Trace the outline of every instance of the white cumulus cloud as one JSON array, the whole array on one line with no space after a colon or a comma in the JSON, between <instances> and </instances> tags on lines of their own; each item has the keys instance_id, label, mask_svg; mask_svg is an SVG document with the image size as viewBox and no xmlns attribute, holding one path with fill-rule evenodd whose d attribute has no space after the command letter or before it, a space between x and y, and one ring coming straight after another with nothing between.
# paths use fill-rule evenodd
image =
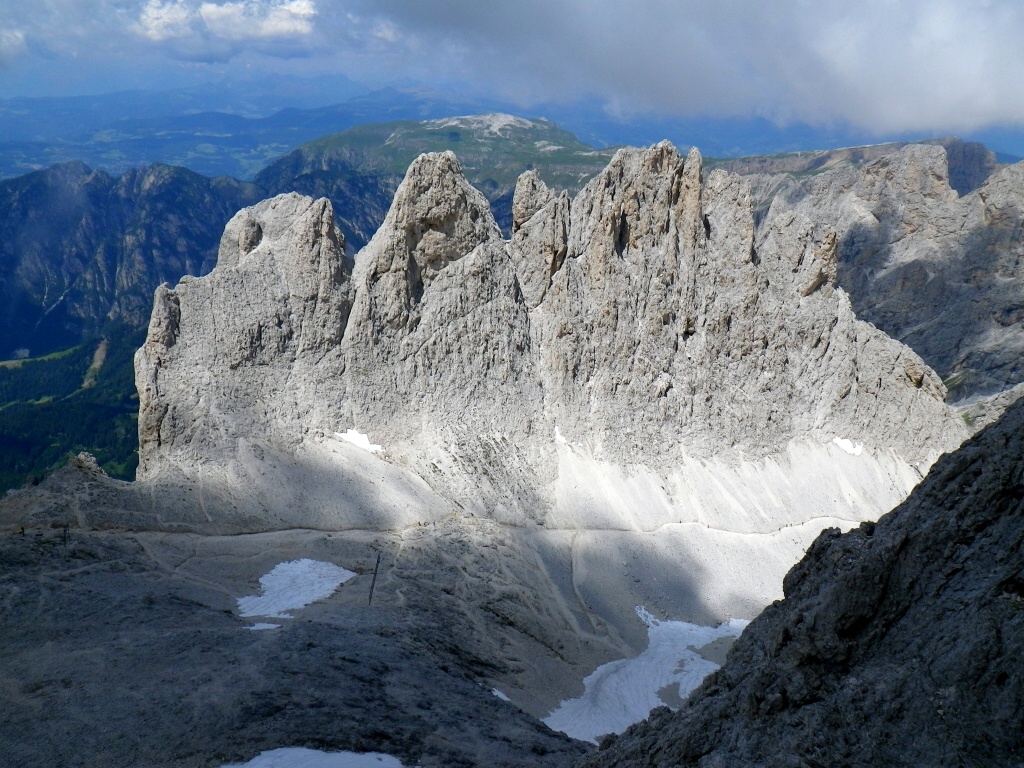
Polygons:
<instances>
[{"instance_id":1,"label":"white cumulus cloud","mask_svg":"<svg viewBox=\"0 0 1024 768\"><path fill-rule=\"evenodd\" d=\"M172 54L188 59L219 61L228 60L248 46L260 52L275 55L305 55L315 30L314 21L319 12L314 0L237 0L226 2L197 2L193 0L150 0L141 10L133 28L136 34L154 42L166 44Z\"/></svg>"},{"instance_id":2,"label":"white cumulus cloud","mask_svg":"<svg viewBox=\"0 0 1024 768\"><path fill-rule=\"evenodd\" d=\"M142 10L139 16L137 29L140 34L151 40L158 42L194 33L193 32L194 12L181 2L161 2L157 0L151 0Z\"/></svg>"},{"instance_id":3,"label":"white cumulus cloud","mask_svg":"<svg viewBox=\"0 0 1024 768\"><path fill-rule=\"evenodd\" d=\"M210 34L229 39L272 38L303 37L313 32L312 20L317 13L314 3L309 0L294 0L280 4L267 6L256 2L230 2L221 4L205 2L198 8L198 14Z\"/></svg>"}]
</instances>

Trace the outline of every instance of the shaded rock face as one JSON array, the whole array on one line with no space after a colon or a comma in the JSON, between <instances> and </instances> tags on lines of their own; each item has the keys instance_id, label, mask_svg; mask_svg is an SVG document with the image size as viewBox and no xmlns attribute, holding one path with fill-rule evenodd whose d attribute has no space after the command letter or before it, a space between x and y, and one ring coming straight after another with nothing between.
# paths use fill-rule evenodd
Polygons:
<instances>
[{"instance_id":1,"label":"shaded rock face","mask_svg":"<svg viewBox=\"0 0 1024 768\"><path fill-rule=\"evenodd\" d=\"M466 671L495 674L504 667L494 653L498 639L479 630L492 613L453 606L452 570L441 573L450 583L436 585L436 542L406 542L398 563L399 535L368 543L313 531L238 537L202 537L74 531L65 545L58 530L0 536L6 600L0 619L0 642L7 684L0 693L0 730L5 766L146 766L150 768L206 768L246 762L265 750L302 746L328 751L385 752L401 759L403 765L442 768L482 766L563 768L585 752L585 745L558 734L470 678ZM255 620L238 617L236 598L259 591L259 577L282 561L306 557L349 566L359 574L328 600L308 607L271 631L249 631ZM461 558L500 562L507 554L503 548L465 548ZM367 601L377 552L370 544L386 551L371 607ZM392 580L400 580L409 601L392 598ZM476 583L474 592L489 594L488 585Z\"/></svg>"},{"instance_id":2,"label":"shaded rock face","mask_svg":"<svg viewBox=\"0 0 1024 768\"><path fill-rule=\"evenodd\" d=\"M974 182L985 176L985 181L960 198L950 183L966 188L964 180L951 180L947 164L959 160L938 146L910 145L857 168L840 168L791 186L775 197L766 221L790 211L799 212L838 232L838 282L849 294L859 316L910 346L947 381L953 399L994 393L1024 381L1021 354L1024 350L1024 294L1021 290L1021 259L1024 254L1024 165L1007 166L989 175L976 163L957 162L958 174L972 173Z\"/></svg>"},{"instance_id":3,"label":"shaded rock face","mask_svg":"<svg viewBox=\"0 0 1024 768\"><path fill-rule=\"evenodd\" d=\"M646 150L625 150L571 202L528 175L521 180L515 206L515 235L504 242L483 196L467 183L453 154L424 155L411 166L385 222L348 272L327 204L294 195L278 197L240 213L226 228L217 269L210 276L158 291L148 340L136 359L140 398L140 479L152 478L172 466L188 475L203 463L235 456L246 435L286 445L355 427L388 447L394 460L430 476L439 451L470 475L494 471L493 494L506 494L508 484L533 490L516 503L528 518L546 505L536 494L555 478L555 434L601 461L672 468L685 456L710 457L732 449L754 457L776 454L795 438L854 440L922 467L964 437L963 423L942 404L942 382L911 351L855 318L845 294L835 288L836 242L798 214L780 215L756 234L745 182L719 171L705 180L697 151L684 158L667 142ZM437 480L443 496L462 492ZM497 503L484 492L481 510Z\"/></svg>"},{"instance_id":4,"label":"shaded rock face","mask_svg":"<svg viewBox=\"0 0 1024 768\"><path fill-rule=\"evenodd\" d=\"M785 579L785 600L773 604L745 630L730 652L726 665L706 680L678 714L663 709L581 762L581 766L642 766L955 765L1008 766L1024 762L1024 682L1019 661L1024 651L1024 459L1024 404L1016 404L1004 417L954 454L944 457L905 503L878 521L842 535L834 530L825 531Z\"/></svg>"}]
</instances>

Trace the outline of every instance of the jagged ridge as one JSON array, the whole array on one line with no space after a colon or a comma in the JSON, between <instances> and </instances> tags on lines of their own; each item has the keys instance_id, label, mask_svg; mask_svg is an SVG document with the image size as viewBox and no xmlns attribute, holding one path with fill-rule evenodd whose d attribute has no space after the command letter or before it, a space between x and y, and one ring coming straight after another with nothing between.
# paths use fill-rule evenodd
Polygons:
<instances>
[{"instance_id":1,"label":"jagged ridge","mask_svg":"<svg viewBox=\"0 0 1024 768\"><path fill-rule=\"evenodd\" d=\"M288 431L296 441L312 431L356 426L394 444L414 443L433 429L468 437L489 431L550 443L556 423L564 436L616 461L657 463L657 457L712 456L734 446L759 456L778 450L796 436L811 436L825 442L838 435L879 448L893 447L913 463L924 464L962 436L941 401L943 386L914 354L855 319L844 294L834 288L835 240L815 237L809 221L791 215L755 237L747 187L737 178L715 172L705 183L696 151L684 160L667 143L645 151L625 151L573 201L552 196L531 176L522 183L524 202L513 241L504 243L482 195L467 184L453 154L425 155L411 167L387 218L348 278L339 244L325 264L307 255L322 239L340 243L324 210L296 197L278 198L242 213L226 230L219 268L210 277L161 292L158 304L177 303L181 314L158 312L140 360L142 478L157 456L171 461L176 449L199 451L196 433L153 436L154 412L182 410L213 442L231 413L255 415L267 429ZM176 392L196 387L193 379L173 376L178 361L212 374L203 381L203 402L151 386L155 372ZM244 262L236 260L235 233L248 227L281 233L254 246ZM302 310L322 315L314 338L297 336L295 298L301 294ZM269 381L286 374L290 403L273 404L277 387ZM177 325L189 332L189 344L163 344ZM276 301L265 300L267 286L289 284ZM464 423L469 413L490 423L486 429ZM218 421L208 411L219 397L235 401L217 403Z\"/></svg>"}]
</instances>

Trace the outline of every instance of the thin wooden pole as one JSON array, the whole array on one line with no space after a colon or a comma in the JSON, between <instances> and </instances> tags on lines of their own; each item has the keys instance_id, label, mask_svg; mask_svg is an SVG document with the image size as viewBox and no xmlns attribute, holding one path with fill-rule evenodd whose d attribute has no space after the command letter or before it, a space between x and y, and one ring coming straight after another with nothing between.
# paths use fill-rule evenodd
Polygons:
<instances>
[{"instance_id":1,"label":"thin wooden pole","mask_svg":"<svg viewBox=\"0 0 1024 768\"><path fill-rule=\"evenodd\" d=\"M372 604L372 599L377 578L381 557L381 553L378 551L377 556L376 563L370 591L369 596L368 606Z\"/></svg>"}]
</instances>

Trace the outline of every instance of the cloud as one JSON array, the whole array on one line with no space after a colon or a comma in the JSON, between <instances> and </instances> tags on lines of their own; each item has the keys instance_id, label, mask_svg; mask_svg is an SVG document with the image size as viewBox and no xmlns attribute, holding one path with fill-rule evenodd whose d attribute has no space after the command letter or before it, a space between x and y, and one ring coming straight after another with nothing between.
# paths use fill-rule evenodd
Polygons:
<instances>
[{"instance_id":1,"label":"cloud","mask_svg":"<svg viewBox=\"0 0 1024 768\"><path fill-rule=\"evenodd\" d=\"M778 121L843 122L878 131L941 129L964 130L993 121L1024 123L1024 5L1015 0L841 0L794 0L784 3L757 3L740 0L635 0L627 5L616 0L522 0L514 4L481 3L476 0L362 0L346 4L359 17L388 24L397 45L419 52L400 63L411 71L418 65L432 72L443 70L527 102L598 94L617 110L649 110L678 115L757 115ZM403 54L393 49L394 67Z\"/></svg>"},{"instance_id":2,"label":"cloud","mask_svg":"<svg viewBox=\"0 0 1024 768\"><path fill-rule=\"evenodd\" d=\"M160 42L193 34L194 30L194 12L180 2L172 2L162 3L157 0L151 0L142 10L138 22L138 33L155 42Z\"/></svg>"},{"instance_id":3,"label":"cloud","mask_svg":"<svg viewBox=\"0 0 1024 768\"><path fill-rule=\"evenodd\" d=\"M459 84L478 94L499 96L529 106L584 97L599 97L612 115L649 112L670 116L759 116L778 122L851 125L880 133L962 131L997 123L1024 125L1024 3L1016 0L793 0L778 4L745 0L522 0L494 3L477 0L89 0L4 0L0 5L0 61L19 67L49 56L56 81L63 65L70 81L92 66L98 71L123 71L127 59L136 78L184 70L195 76L230 73L232 67L280 71L285 58L291 74L337 72L378 85L415 81L427 84Z\"/></svg>"},{"instance_id":4,"label":"cloud","mask_svg":"<svg viewBox=\"0 0 1024 768\"><path fill-rule=\"evenodd\" d=\"M24 31L16 29L6 29L0 28L0 66L6 65L11 61L23 55L27 52L27 48Z\"/></svg>"},{"instance_id":5,"label":"cloud","mask_svg":"<svg viewBox=\"0 0 1024 768\"><path fill-rule=\"evenodd\" d=\"M198 15L212 35L228 39L270 39L308 36L313 32L312 20L317 13L314 3L309 0L294 0L277 5L263 6L250 0L249 2L230 2L221 4L205 2L198 8Z\"/></svg>"},{"instance_id":6,"label":"cloud","mask_svg":"<svg viewBox=\"0 0 1024 768\"><path fill-rule=\"evenodd\" d=\"M314 28L313 21L318 13L314 0L240 0L232 2L196 2L192 0L149 0L139 13L131 29L139 36L156 43L163 44L172 55L196 61L227 61L247 49L275 56L309 55Z\"/></svg>"}]
</instances>

